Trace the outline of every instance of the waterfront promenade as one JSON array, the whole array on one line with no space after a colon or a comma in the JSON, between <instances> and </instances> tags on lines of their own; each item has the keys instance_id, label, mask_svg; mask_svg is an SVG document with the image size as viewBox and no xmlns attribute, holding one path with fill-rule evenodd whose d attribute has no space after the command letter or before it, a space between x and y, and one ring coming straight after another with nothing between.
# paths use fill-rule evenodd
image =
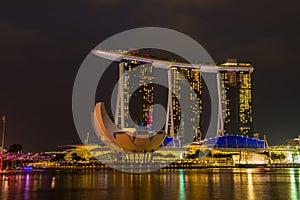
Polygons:
<instances>
[{"instance_id":1,"label":"waterfront promenade","mask_svg":"<svg viewBox=\"0 0 300 200\"><path fill-rule=\"evenodd\" d=\"M31 154L11 155L5 159L5 169L10 170L20 169L25 166L31 166L35 169L75 170L86 169L108 170L117 167L119 169L139 170L139 168L147 171L148 168L162 169L185 169L208 168L242 168L246 167L250 168L263 166L271 168L296 168L300 167L299 156L299 149L295 147L287 147L255 148L218 148L210 149L200 145L192 145L187 148L172 149L170 148L164 148L152 154L120 154L106 147L102 147L98 145L72 145L62 151L44 152L40 154Z\"/></svg>"}]
</instances>

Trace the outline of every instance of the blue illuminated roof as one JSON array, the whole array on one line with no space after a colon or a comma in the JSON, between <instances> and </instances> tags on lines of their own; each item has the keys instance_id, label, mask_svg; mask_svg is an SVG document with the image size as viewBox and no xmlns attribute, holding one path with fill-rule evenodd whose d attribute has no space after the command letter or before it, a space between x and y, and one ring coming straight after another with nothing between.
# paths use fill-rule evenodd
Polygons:
<instances>
[{"instance_id":1,"label":"blue illuminated roof","mask_svg":"<svg viewBox=\"0 0 300 200\"><path fill-rule=\"evenodd\" d=\"M178 140L174 138L171 138L167 136L166 138L165 136L165 139L163 143L163 146L178 146L176 147L180 146L180 144Z\"/></svg>"},{"instance_id":2,"label":"blue illuminated roof","mask_svg":"<svg viewBox=\"0 0 300 200\"><path fill-rule=\"evenodd\" d=\"M203 144L208 145L215 148L265 148L265 144L264 140L262 140L254 138L250 138L246 136L238 135L224 135L226 136L222 136L205 139L203 142Z\"/></svg>"}]
</instances>

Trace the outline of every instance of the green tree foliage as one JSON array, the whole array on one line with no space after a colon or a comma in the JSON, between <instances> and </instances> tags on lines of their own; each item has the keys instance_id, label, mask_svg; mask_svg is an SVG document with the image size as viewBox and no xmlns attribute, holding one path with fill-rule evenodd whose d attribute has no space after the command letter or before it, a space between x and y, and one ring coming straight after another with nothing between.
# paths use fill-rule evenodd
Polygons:
<instances>
[{"instance_id":1,"label":"green tree foliage","mask_svg":"<svg viewBox=\"0 0 300 200\"><path fill-rule=\"evenodd\" d=\"M15 153L21 152L23 148L21 144L12 144L9 148L8 152L11 152L17 154Z\"/></svg>"},{"instance_id":2,"label":"green tree foliage","mask_svg":"<svg viewBox=\"0 0 300 200\"><path fill-rule=\"evenodd\" d=\"M72 153L71 156L72 156L72 160L78 161L85 160L85 158L83 158L76 153Z\"/></svg>"},{"instance_id":3,"label":"green tree foliage","mask_svg":"<svg viewBox=\"0 0 300 200\"><path fill-rule=\"evenodd\" d=\"M286 158L286 156L282 153L278 154L280 153L273 153L272 151L271 155L271 159L274 160L281 160Z\"/></svg>"}]
</instances>

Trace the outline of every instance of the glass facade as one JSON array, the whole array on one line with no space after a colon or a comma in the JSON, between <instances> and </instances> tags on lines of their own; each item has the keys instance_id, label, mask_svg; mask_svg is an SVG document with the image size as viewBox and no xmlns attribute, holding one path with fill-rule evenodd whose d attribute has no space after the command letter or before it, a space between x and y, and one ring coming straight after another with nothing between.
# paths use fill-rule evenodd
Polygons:
<instances>
[{"instance_id":1,"label":"glass facade","mask_svg":"<svg viewBox=\"0 0 300 200\"><path fill-rule=\"evenodd\" d=\"M199 140L204 138L202 122L203 108L203 83L200 68L178 67L170 67L172 93L171 104L173 116L173 125L174 129L172 133L170 120L169 119L168 130L169 136L174 136L180 141L187 132L193 134L195 140ZM218 66L220 74L222 86L224 90L221 90L222 94L222 102L226 104L226 108L222 112L225 117L224 122L224 135L234 134L253 137L252 112L252 86L251 75L253 68L249 63L238 63L232 60ZM136 128L138 125L146 130L151 130L152 126L152 118L154 101L157 96L162 95L167 96L167 94L155 94L155 85L153 83L155 76L155 72L163 74L168 80L168 74L167 70L158 70L150 63L135 60L123 59L123 71L124 75L123 80L124 124L124 128ZM179 102L185 102L189 105L181 106ZM191 123L200 120L198 124L194 123L191 127ZM130 118L134 119L131 122Z\"/></svg>"},{"instance_id":2,"label":"glass facade","mask_svg":"<svg viewBox=\"0 0 300 200\"><path fill-rule=\"evenodd\" d=\"M181 142L184 132L188 131L194 135L196 140L201 138L201 126L202 104L202 81L200 69L192 68L185 68L171 67L172 81L172 104L173 110L174 130L175 136L176 134ZM186 103L187 106L181 107L179 101ZM199 122L198 124L193 124L197 119ZM189 122L185 122L185 120L189 120ZM185 84L188 82L190 84ZM189 126L190 124L194 125Z\"/></svg>"},{"instance_id":3,"label":"glass facade","mask_svg":"<svg viewBox=\"0 0 300 200\"><path fill-rule=\"evenodd\" d=\"M251 69L251 65L247 63L239 63L231 61L221 65L220 71L222 82L224 88L225 94L225 98L224 98L226 105L224 127L224 134L232 134L245 135L253 138L252 111L252 92ZM226 66L226 68L222 68L222 66ZM234 70L230 69L232 68L237 68Z\"/></svg>"},{"instance_id":4,"label":"glass facade","mask_svg":"<svg viewBox=\"0 0 300 200\"><path fill-rule=\"evenodd\" d=\"M124 128L133 128L137 125L150 129L151 123L148 119L152 117L151 115L153 107L154 101L154 86L153 82L154 76L154 67L149 63L144 63L131 60L124 62L124 86L123 90L124 94ZM134 124L131 123L130 116L133 120ZM133 110L129 110L130 107Z\"/></svg>"}]
</instances>

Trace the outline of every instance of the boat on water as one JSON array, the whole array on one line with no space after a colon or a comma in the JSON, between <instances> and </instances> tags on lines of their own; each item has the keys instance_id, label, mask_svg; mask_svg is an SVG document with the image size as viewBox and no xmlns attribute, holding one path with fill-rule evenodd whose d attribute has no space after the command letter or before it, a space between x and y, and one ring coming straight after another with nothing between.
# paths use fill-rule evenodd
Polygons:
<instances>
[{"instance_id":1,"label":"boat on water","mask_svg":"<svg viewBox=\"0 0 300 200\"><path fill-rule=\"evenodd\" d=\"M260 172L262 173L271 172L271 169L268 167L264 166L260 166L259 169Z\"/></svg>"}]
</instances>

